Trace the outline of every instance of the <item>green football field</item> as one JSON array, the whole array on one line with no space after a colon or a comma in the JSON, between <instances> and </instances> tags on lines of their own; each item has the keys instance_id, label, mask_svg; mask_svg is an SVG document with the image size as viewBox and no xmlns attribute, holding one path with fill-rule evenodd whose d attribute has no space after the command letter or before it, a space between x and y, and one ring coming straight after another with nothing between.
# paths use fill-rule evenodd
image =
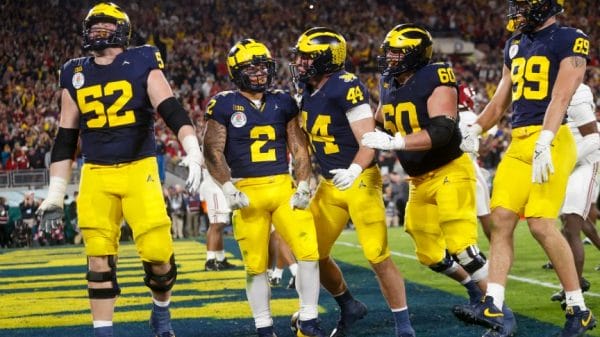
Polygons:
<instances>
[{"instance_id":1,"label":"green football field","mask_svg":"<svg viewBox=\"0 0 600 337\"><path fill-rule=\"evenodd\" d=\"M82 246L59 247L0 251L0 336L53 337L93 336L84 276L86 268ZM200 241L177 241L175 247L179 273L172 304L173 325L178 337L215 336L253 336L254 329L248 304L245 299L244 273L242 268L224 272L204 272L205 246ZM455 319L450 310L453 305L467 301L462 287L444 276L435 274L416 262L410 237L400 228L395 228L390 231L390 245L393 251L394 260L406 278L411 319L418 337L444 336L471 337L481 336L485 329L475 326L466 326ZM557 303L549 300L550 295L560 287L554 272L540 268L546 261L543 252L529 234L526 225L520 225L515 233L516 261L511 272L506 296L507 302L516 313L519 327L517 336L553 336L564 322L564 314ZM339 261L353 294L369 306L369 314L355 325L352 336L393 336L393 320L378 287L374 274L369 268L357 243L355 232L346 230L341 236L334 250L334 256ZM124 244L121 248L119 263L119 280L122 290L115 315L115 336L129 337L151 336L148 324L150 301L149 291L143 284L143 271L132 244ZM297 296L295 291L277 287L272 289L272 309L279 337L292 336L288 326L290 317L297 308ZM593 268L600 263L600 253L593 246L585 245L587 261L584 276L593 284L585 299L589 306L600 314L600 273ZM322 290L320 302L322 326L327 332L334 328L338 313L337 306L329 294ZM231 262L241 265L239 252L233 238L227 238L226 243ZM487 251L487 243L484 238L479 241L483 250ZM600 328L591 332L588 336L600 336ZM284 285L290 274L284 274Z\"/></svg>"}]
</instances>

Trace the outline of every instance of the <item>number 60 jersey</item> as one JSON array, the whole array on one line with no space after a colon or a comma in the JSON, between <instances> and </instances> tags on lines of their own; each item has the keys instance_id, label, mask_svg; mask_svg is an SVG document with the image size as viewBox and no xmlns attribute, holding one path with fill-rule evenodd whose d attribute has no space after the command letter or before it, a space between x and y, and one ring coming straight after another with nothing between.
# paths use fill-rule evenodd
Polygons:
<instances>
[{"instance_id":1,"label":"number 60 jersey","mask_svg":"<svg viewBox=\"0 0 600 337\"><path fill-rule=\"evenodd\" d=\"M60 73L60 87L68 90L71 96L76 103L80 112L79 124L81 141L81 149L85 163L112 164L128 162L155 155L154 120L154 109L151 104L147 92L147 81L151 69L164 69L164 64L157 49L151 46L142 46L128 49L117 56L110 65L99 65L94 62L94 57L86 57L68 60L63 66Z\"/></svg>"}]
</instances>

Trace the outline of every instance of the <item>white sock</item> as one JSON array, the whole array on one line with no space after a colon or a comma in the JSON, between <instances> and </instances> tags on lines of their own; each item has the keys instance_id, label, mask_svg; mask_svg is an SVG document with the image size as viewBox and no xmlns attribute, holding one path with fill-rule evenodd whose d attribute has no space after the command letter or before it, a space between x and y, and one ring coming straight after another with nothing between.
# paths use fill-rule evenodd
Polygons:
<instances>
[{"instance_id":1,"label":"white sock","mask_svg":"<svg viewBox=\"0 0 600 337\"><path fill-rule=\"evenodd\" d=\"M170 304L170 300L164 301L159 301L154 298L152 298L154 304L155 304L160 307L168 307Z\"/></svg>"},{"instance_id":2,"label":"white sock","mask_svg":"<svg viewBox=\"0 0 600 337\"><path fill-rule=\"evenodd\" d=\"M258 275L246 275L246 292L255 323L256 328L268 327L273 325L270 309L270 300L271 294L270 287L268 283L266 273L263 273Z\"/></svg>"},{"instance_id":3,"label":"white sock","mask_svg":"<svg viewBox=\"0 0 600 337\"><path fill-rule=\"evenodd\" d=\"M565 295L566 301L567 306L579 306L581 310L587 310L581 289L579 289L575 291L565 291Z\"/></svg>"},{"instance_id":4,"label":"white sock","mask_svg":"<svg viewBox=\"0 0 600 337\"><path fill-rule=\"evenodd\" d=\"M111 321L98 320L94 320L93 323L93 327L95 328L106 327L113 326L113 322Z\"/></svg>"},{"instance_id":5,"label":"white sock","mask_svg":"<svg viewBox=\"0 0 600 337\"><path fill-rule=\"evenodd\" d=\"M493 298L493 302L496 307L501 310L504 302L505 294L505 287L497 283L489 283L488 282L486 295L491 297Z\"/></svg>"},{"instance_id":6,"label":"white sock","mask_svg":"<svg viewBox=\"0 0 600 337\"><path fill-rule=\"evenodd\" d=\"M207 256L206 259L209 260L216 259L216 252L214 251L207 251L206 256Z\"/></svg>"},{"instance_id":7,"label":"white sock","mask_svg":"<svg viewBox=\"0 0 600 337\"><path fill-rule=\"evenodd\" d=\"M289 264L288 268L293 276L295 277L297 273L298 268L298 264L296 263L294 263L290 265Z\"/></svg>"},{"instance_id":8,"label":"white sock","mask_svg":"<svg viewBox=\"0 0 600 337\"><path fill-rule=\"evenodd\" d=\"M216 257L217 261L223 261L225 258L225 251L223 250L219 250L221 251L216 251Z\"/></svg>"},{"instance_id":9,"label":"white sock","mask_svg":"<svg viewBox=\"0 0 600 337\"><path fill-rule=\"evenodd\" d=\"M272 278L282 278L283 270L284 269L276 268L275 268L271 275Z\"/></svg>"},{"instance_id":10,"label":"white sock","mask_svg":"<svg viewBox=\"0 0 600 337\"><path fill-rule=\"evenodd\" d=\"M318 318L318 303L320 287L319 274L319 268L318 261L298 261L298 271L296 279L296 289L299 295L300 303L300 308L299 319L303 321Z\"/></svg>"}]
</instances>

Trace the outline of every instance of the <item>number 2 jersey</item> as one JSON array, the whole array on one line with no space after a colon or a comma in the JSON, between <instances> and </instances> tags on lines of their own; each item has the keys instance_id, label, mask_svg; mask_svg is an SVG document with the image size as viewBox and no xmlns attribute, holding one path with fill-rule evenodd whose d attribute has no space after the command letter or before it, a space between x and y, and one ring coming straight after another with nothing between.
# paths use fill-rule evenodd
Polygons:
<instances>
[{"instance_id":1,"label":"number 2 jersey","mask_svg":"<svg viewBox=\"0 0 600 337\"><path fill-rule=\"evenodd\" d=\"M298 108L296 102L289 93L279 90L265 91L260 107L256 107L252 102L238 91L225 91L214 96L208 104L206 116L224 126L227 130L227 137L224 150L226 159L231 171L231 177L237 178L260 177L288 173L287 140L287 123L298 115Z\"/></svg>"},{"instance_id":2,"label":"number 2 jersey","mask_svg":"<svg viewBox=\"0 0 600 337\"><path fill-rule=\"evenodd\" d=\"M531 125L542 125L545 113L551 99L551 95L561 62L564 58L572 56L580 56L587 59L590 47L588 37L581 31L573 28L562 27L557 24L553 24L540 31L529 34L516 34L507 41L504 51L504 64L511 71L513 112L511 122L513 128Z\"/></svg>"},{"instance_id":3,"label":"number 2 jersey","mask_svg":"<svg viewBox=\"0 0 600 337\"><path fill-rule=\"evenodd\" d=\"M435 89L439 86L446 86L457 87L456 80L452 70L447 63L433 63L425 66L416 71L404 85L399 85L393 77L382 77L380 84L380 107L383 117L384 127L387 132L393 135L398 131L404 136L427 128L431 122L427 106L427 101ZM457 124L450 140L446 145L432 149L420 151L396 151L397 156L406 173L411 176L418 176L443 166L462 155L460 148L461 135Z\"/></svg>"},{"instance_id":4,"label":"number 2 jersey","mask_svg":"<svg viewBox=\"0 0 600 337\"><path fill-rule=\"evenodd\" d=\"M313 151L321 170L321 174L328 179L334 177L329 171L333 169L346 168L350 166L359 148L346 114L350 110L358 106L369 103L369 92L356 75L342 70L332 74L322 87L315 91L309 90L302 82L300 89L302 96L302 127L309 136Z\"/></svg>"},{"instance_id":5,"label":"number 2 jersey","mask_svg":"<svg viewBox=\"0 0 600 337\"><path fill-rule=\"evenodd\" d=\"M94 57L86 57L68 60L62 67L60 74L60 87L68 90L80 112L79 124L81 141L81 150L85 162L100 164L112 164L129 162L151 156L155 156L156 150L154 131L154 111L147 93L147 80L151 70L164 68L159 51L153 46L147 45L128 49L116 56L110 65L99 65L94 62Z\"/></svg>"}]
</instances>

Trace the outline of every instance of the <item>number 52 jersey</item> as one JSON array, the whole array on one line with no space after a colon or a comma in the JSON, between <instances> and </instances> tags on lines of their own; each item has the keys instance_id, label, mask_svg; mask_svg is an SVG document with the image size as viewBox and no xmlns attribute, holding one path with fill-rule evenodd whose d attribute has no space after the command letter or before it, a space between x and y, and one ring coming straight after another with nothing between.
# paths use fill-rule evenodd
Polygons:
<instances>
[{"instance_id":1,"label":"number 52 jersey","mask_svg":"<svg viewBox=\"0 0 600 337\"><path fill-rule=\"evenodd\" d=\"M68 90L80 112L79 124L81 141L81 150L85 162L100 164L112 164L129 162L155 155L154 120L154 111L147 93L147 80L151 70L165 68L160 53L155 47L147 45L128 49L116 56L113 62L107 65L96 64L92 56L68 60L62 67L60 74L60 87Z\"/></svg>"}]
</instances>

